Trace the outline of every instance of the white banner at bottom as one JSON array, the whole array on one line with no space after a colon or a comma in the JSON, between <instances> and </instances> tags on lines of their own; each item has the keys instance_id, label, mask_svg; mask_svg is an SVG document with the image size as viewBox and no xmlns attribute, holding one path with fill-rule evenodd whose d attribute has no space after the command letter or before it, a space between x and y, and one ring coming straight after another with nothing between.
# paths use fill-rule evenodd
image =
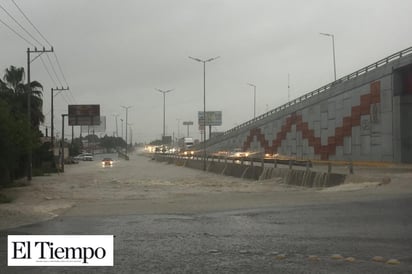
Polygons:
<instances>
[{"instance_id":1,"label":"white banner at bottom","mask_svg":"<svg viewBox=\"0 0 412 274\"><path fill-rule=\"evenodd\" d=\"M113 266L114 256L114 235L8 235L8 266Z\"/></svg>"}]
</instances>

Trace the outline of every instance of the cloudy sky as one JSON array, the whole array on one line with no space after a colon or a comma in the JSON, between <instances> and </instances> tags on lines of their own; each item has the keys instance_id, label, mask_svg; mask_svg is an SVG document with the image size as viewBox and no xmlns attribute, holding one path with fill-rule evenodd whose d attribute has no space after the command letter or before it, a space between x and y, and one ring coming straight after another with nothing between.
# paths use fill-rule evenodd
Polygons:
<instances>
[{"instance_id":1,"label":"cloudy sky","mask_svg":"<svg viewBox=\"0 0 412 274\"><path fill-rule=\"evenodd\" d=\"M261 114L287 102L289 96L293 99L333 81L332 38L318 34L322 32L334 34L335 38L337 77L341 77L412 45L412 0L280 0L94 0L13 0L54 48L59 63L53 54L36 59L31 66L31 79L41 82L44 87L44 112L46 116L45 126L50 126L50 88L68 84L71 90L55 96L55 125L60 132L61 114L67 112L67 104L101 104L101 114L107 117L107 134L112 136L115 129L115 114L119 114L118 129L121 136L120 118L125 119L125 111L120 106L132 106L129 110L129 120L133 134L133 141L148 142L161 137L163 129L163 95L155 89L175 89L166 95L166 134L174 136L187 134L182 121L194 121L194 126L190 128L190 136L200 138L197 121L197 112L203 110L203 65L188 58L189 55L203 60L220 55L220 59L206 64L206 110L223 112L223 124L212 131L224 131L253 118L253 88L246 83L254 83L257 87L256 114ZM27 68L26 49L31 46L0 22L0 68L2 77L5 69L11 65ZM0 0L0 5L43 45L48 46L22 15L12 0ZM35 45L39 45L12 20L4 10L0 8L0 19ZM288 90L288 74L290 86Z\"/></svg>"}]
</instances>

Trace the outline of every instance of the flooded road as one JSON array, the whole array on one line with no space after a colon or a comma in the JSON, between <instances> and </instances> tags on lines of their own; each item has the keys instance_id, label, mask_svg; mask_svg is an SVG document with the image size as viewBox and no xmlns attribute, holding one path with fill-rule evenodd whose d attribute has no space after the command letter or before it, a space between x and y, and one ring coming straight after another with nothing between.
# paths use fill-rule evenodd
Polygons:
<instances>
[{"instance_id":1,"label":"flooded road","mask_svg":"<svg viewBox=\"0 0 412 274\"><path fill-rule=\"evenodd\" d=\"M37 214L48 212L59 216L49 220L22 225L24 215L18 225L5 227L1 232L1 273L80 273L306 273L407 273L412 271L412 199L411 190L405 187L406 182L402 180L383 186L368 181L355 187L342 186L325 190L300 188L283 185L280 180L262 181L249 181L217 175L152 161L147 157L132 156L130 161L116 160L112 168L102 168L98 158L93 162L83 162L66 168L65 174L35 179L29 190L10 190L18 197L14 205L23 205L22 196L28 204L30 199L43 209ZM6 267L6 238L7 234L115 234L115 267L59 268L30 268ZM17 224L10 205L8 218ZM377 262L372 259L377 256L383 257L383 262ZM391 258L395 264L386 264ZM0 212L6 212L2 205Z\"/></svg>"}]
</instances>

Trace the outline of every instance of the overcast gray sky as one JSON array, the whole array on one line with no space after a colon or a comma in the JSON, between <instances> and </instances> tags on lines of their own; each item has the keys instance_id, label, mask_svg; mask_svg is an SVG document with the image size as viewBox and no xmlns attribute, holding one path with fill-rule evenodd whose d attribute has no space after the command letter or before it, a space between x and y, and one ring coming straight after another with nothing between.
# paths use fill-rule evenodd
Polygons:
<instances>
[{"instance_id":1,"label":"overcast gray sky","mask_svg":"<svg viewBox=\"0 0 412 274\"><path fill-rule=\"evenodd\" d=\"M125 112L120 105L133 106L129 111L129 121L133 129L133 141L147 142L161 137L163 129L163 96L154 88L175 90L166 96L166 135L183 136L187 130L180 124L184 121L194 121L195 125L190 129L192 137L200 138L197 121L197 112L203 110L203 64L190 60L188 56L204 59L217 56L221 57L206 65L206 110L223 111L223 124L212 131L224 131L253 118L253 88L247 85L249 81L257 86L257 116L288 101L288 73L290 77L290 94L291 100L333 81L332 39L318 34L322 32L334 34L335 38L337 77L341 77L412 45L412 1L408 0L281 0L124 0L120 1L96 0L14 0L34 24L54 47L71 92L55 96L55 125L60 132L61 122L60 115L67 112L67 104L101 104L101 115L107 116L107 134L112 136L115 129L115 114L124 119ZM1 52L0 57L1 77L6 68L12 65L26 68L26 50L30 45L0 23ZM46 116L45 126L50 126L50 89L59 83L51 70L48 58L42 57L52 76L48 75L40 59L36 59L32 64L31 79L41 82L44 87L44 112ZM25 20L11 0L0 0L0 4L37 38L37 33ZM0 9L0 18L33 42L4 11ZM61 82L65 85L55 61L54 54L50 56ZM39 42L48 45L39 38Z\"/></svg>"}]
</instances>

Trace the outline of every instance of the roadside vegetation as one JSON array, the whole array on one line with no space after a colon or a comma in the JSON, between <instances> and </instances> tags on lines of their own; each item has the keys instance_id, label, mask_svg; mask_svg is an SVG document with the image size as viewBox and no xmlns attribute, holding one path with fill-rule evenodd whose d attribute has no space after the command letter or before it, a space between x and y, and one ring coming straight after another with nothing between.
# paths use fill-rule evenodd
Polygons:
<instances>
[{"instance_id":1,"label":"roadside vegetation","mask_svg":"<svg viewBox=\"0 0 412 274\"><path fill-rule=\"evenodd\" d=\"M43 87L38 81L32 81L29 86L26 82L24 68L20 68L11 66L5 70L3 75L0 79L0 189L4 187L16 185L16 180L23 178L27 175L28 165L28 154L31 149L32 153L32 171L33 176L38 176L57 171L56 164L59 160L54 158L52 148L48 138L44 138L43 133L39 130L39 126L44 122L44 115L42 111L43 103ZM72 156L82 153L85 149L82 145L93 143L97 148L101 148L107 152L114 151L126 146L125 142L122 138L106 136L100 138L96 135L92 134L87 136L74 139L69 146L69 154ZM28 120L28 94L31 89L31 120L29 124ZM9 200L3 196L0 196L0 203Z\"/></svg>"},{"instance_id":2,"label":"roadside vegetation","mask_svg":"<svg viewBox=\"0 0 412 274\"><path fill-rule=\"evenodd\" d=\"M31 120L28 124L28 98L29 86L25 81L25 76L24 69L11 66L5 70L4 75L0 81L0 174L0 188L9 185L15 180L25 176L27 172L28 152L32 147L33 155L33 168L41 168L43 161L50 160L51 155L46 144L41 143L42 134L38 127L44 120L44 116L42 112L42 96L43 86L38 82L33 80L30 84L31 92ZM29 132L29 125L31 129Z\"/></svg>"}]
</instances>

